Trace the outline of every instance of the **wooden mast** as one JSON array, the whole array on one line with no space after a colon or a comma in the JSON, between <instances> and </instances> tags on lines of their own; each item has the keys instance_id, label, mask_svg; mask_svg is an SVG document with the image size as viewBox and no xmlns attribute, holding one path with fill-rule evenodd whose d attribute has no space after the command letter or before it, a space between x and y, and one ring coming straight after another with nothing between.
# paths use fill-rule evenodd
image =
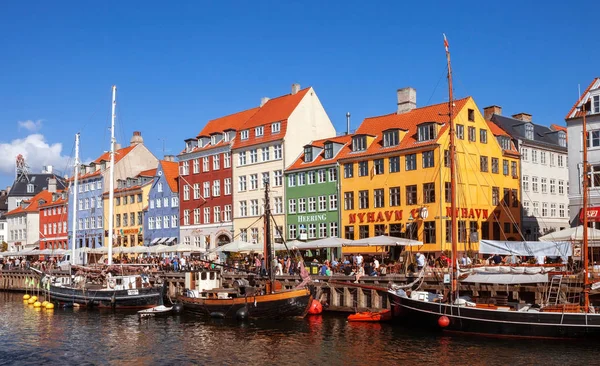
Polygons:
<instances>
[{"instance_id":1,"label":"wooden mast","mask_svg":"<svg viewBox=\"0 0 600 366\"><path fill-rule=\"evenodd\" d=\"M272 264L273 262L273 257L271 243L270 216L270 210L269 187L269 180L268 178L264 180L265 192L264 215L264 250L265 268L269 281L267 284L267 293L271 293L274 288L274 272Z\"/></svg>"},{"instance_id":2,"label":"wooden mast","mask_svg":"<svg viewBox=\"0 0 600 366\"><path fill-rule=\"evenodd\" d=\"M457 256L457 245L458 239L456 211L456 164L455 133L455 129L453 117L454 101L453 97L452 74L449 45L446 37L444 33L444 44L446 52L448 73L448 88L449 96L448 105L449 111L448 115L449 119L449 132L450 136L449 149L450 161L451 203L451 242L452 246L451 257L451 263L450 267L451 271L452 287L452 295L456 298L458 289L457 284L458 273Z\"/></svg>"},{"instance_id":3,"label":"wooden mast","mask_svg":"<svg viewBox=\"0 0 600 366\"><path fill-rule=\"evenodd\" d=\"M588 142L586 116L585 102L583 103L582 110L583 114L582 127L584 140L583 147L583 183L582 181L583 197L582 211L583 219L583 243L582 247L583 263L583 270L584 278L583 282L584 292L584 308L585 312L589 312L589 289L588 266L589 266L588 259L588 217L587 213L588 197L588 178L590 178L588 174L588 156L587 158Z\"/></svg>"}]
</instances>

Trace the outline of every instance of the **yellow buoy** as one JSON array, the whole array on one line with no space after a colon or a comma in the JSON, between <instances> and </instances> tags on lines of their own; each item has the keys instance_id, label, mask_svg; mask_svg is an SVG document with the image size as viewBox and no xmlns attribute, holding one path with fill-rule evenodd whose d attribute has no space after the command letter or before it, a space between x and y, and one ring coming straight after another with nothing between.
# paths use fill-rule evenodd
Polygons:
<instances>
[{"instance_id":1,"label":"yellow buoy","mask_svg":"<svg viewBox=\"0 0 600 366\"><path fill-rule=\"evenodd\" d=\"M34 302L38 300L38 297L34 295L33 297L32 295L30 299L33 299L34 301Z\"/></svg>"},{"instance_id":2,"label":"yellow buoy","mask_svg":"<svg viewBox=\"0 0 600 366\"><path fill-rule=\"evenodd\" d=\"M42 307L45 307L48 302L49 301L44 300L41 304Z\"/></svg>"},{"instance_id":3,"label":"yellow buoy","mask_svg":"<svg viewBox=\"0 0 600 366\"><path fill-rule=\"evenodd\" d=\"M28 294L27 294L23 296L23 300L29 300L31 296Z\"/></svg>"},{"instance_id":4,"label":"yellow buoy","mask_svg":"<svg viewBox=\"0 0 600 366\"><path fill-rule=\"evenodd\" d=\"M41 303L38 301L37 300L34 304L34 307L38 308L36 307L41 307Z\"/></svg>"},{"instance_id":5,"label":"yellow buoy","mask_svg":"<svg viewBox=\"0 0 600 366\"><path fill-rule=\"evenodd\" d=\"M37 301L35 299L31 298L28 300L27 299L27 303L29 304L33 304Z\"/></svg>"},{"instance_id":6,"label":"yellow buoy","mask_svg":"<svg viewBox=\"0 0 600 366\"><path fill-rule=\"evenodd\" d=\"M45 307L47 308L45 309L54 309L54 304L50 302L48 302Z\"/></svg>"}]
</instances>

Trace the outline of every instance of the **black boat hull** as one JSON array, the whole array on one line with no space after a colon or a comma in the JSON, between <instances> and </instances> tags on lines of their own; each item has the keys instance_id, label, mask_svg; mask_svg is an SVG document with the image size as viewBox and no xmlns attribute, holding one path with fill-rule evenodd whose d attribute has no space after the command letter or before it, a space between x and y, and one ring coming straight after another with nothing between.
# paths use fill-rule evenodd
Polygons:
<instances>
[{"instance_id":1,"label":"black boat hull","mask_svg":"<svg viewBox=\"0 0 600 366\"><path fill-rule=\"evenodd\" d=\"M392 292L388 292L391 305L393 318L405 324L442 331L449 331L500 336L560 338L600 337L600 314L537 312L525 312L502 310L494 310L452 305L434 302L427 302L400 296ZM449 321L448 326L441 326L445 323L439 319L445 315Z\"/></svg>"},{"instance_id":2,"label":"black boat hull","mask_svg":"<svg viewBox=\"0 0 600 366\"><path fill-rule=\"evenodd\" d=\"M70 304L78 304L82 306L92 307L122 309L141 309L150 308L158 305L163 296L163 286L154 286L131 290L111 290L107 289L89 290L76 289L67 287L51 286L45 291L50 300Z\"/></svg>"},{"instance_id":3,"label":"black boat hull","mask_svg":"<svg viewBox=\"0 0 600 366\"><path fill-rule=\"evenodd\" d=\"M247 310L247 317L253 319L277 319L295 317L304 317L306 314L312 301L312 296L307 289L278 292L272 294L233 298L229 299L207 299L182 296L177 299L183 304L185 311L197 315L233 319L240 317L240 312Z\"/></svg>"}]
</instances>

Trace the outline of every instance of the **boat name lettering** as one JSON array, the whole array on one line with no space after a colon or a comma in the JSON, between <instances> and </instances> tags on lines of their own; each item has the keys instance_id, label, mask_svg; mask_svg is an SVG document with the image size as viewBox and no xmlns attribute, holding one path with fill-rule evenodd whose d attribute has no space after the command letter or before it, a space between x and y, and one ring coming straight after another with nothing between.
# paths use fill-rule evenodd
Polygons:
<instances>
[{"instance_id":1,"label":"boat name lettering","mask_svg":"<svg viewBox=\"0 0 600 366\"><path fill-rule=\"evenodd\" d=\"M139 291L136 289L131 289L127 291L128 295L139 295Z\"/></svg>"}]
</instances>

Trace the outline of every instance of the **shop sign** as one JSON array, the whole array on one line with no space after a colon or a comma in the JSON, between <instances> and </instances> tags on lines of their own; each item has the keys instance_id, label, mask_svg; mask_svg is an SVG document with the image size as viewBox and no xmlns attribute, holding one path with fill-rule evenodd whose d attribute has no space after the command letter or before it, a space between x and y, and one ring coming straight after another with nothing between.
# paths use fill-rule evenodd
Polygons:
<instances>
[{"instance_id":1,"label":"shop sign","mask_svg":"<svg viewBox=\"0 0 600 366\"><path fill-rule=\"evenodd\" d=\"M297 216L297 219L299 223L304 222L321 222L326 221L326 214L316 214L314 215L301 215Z\"/></svg>"},{"instance_id":2,"label":"shop sign","mask_svg":"<svg viewBox=\"0 0 600 366\"><path fill-rule=\"evenodd\" d=\"M462 208L456 208L455 213L457 218L470 219L480 219L487 220L489 216L489 212L488 209L484 209ZM450 207L446 207L446 216L451 217L452 211ZM500 209L494 212L497 219L500 215Z\"/></svg>"},{"instance_id":3,"label":"shop sign","mask_svg":"<svg viewBox=\"0 0 600 366\"><path fill-rule=\"evenodd\" d=\"M349 224L360 223L390 222L391 221L401 221L403 212L402 210L385 210L387 211L373 212L369 212L353 213L349 214Z\"/></svg>"}]
</instances>

